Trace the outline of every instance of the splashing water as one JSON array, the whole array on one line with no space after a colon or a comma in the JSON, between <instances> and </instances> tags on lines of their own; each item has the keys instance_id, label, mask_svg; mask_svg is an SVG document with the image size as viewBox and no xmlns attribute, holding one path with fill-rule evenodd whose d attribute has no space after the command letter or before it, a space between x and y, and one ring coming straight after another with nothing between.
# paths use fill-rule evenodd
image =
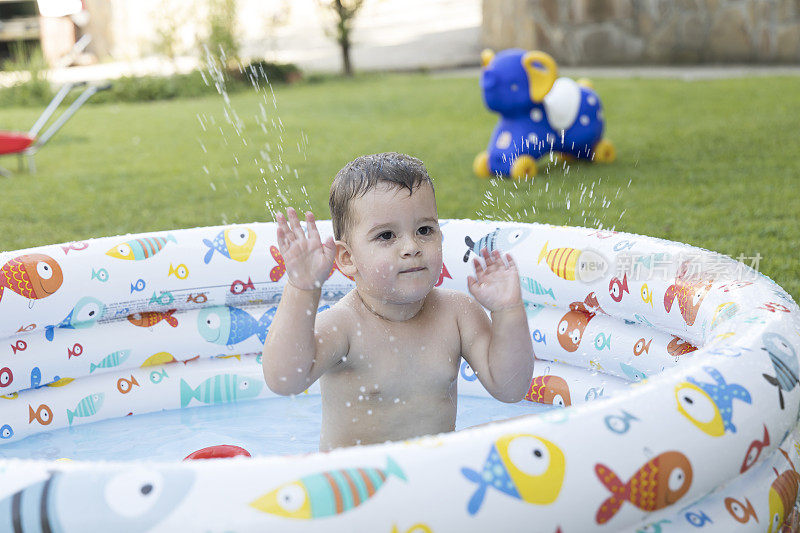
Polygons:
<instances>
[{"instance_id":1,"label":"splashing water","mask_svg":"<svg viewBox=\"0 0 800 533\"><path fill-rule=\"evenodd\" d=\"M287 131L278 111L277 99L272 86L262 66L245 66L238 62L239 74L249 82L258 97L257 110L252 119L243 120L228 92L226 67L229 61L222 48L218 57L205 48L206 69L200 73L206 85L215 89L222 99L222 110L220 119L211 114L198 113L197 118L201 130L198 141L203 153L211 157L216 147L231 151L226 158L229 163L214 165L208 162L202 166L203 173L209 177L209 187L214 191L224 191L235 196L237 207L244 209L255 192L263 194L265 206L271 214L291 205L300 210L311 209L308 192L300 180L299 172L289 163L292 157L286 153ZM301 130L296 146L299 155L306 161L309 144L307 135ZM244 213L223 216L222 224L227 224L229 218L241 218Z\"/></svg>"},{"instance_id":2,"label":"splashing water","mask_svg":"<svg viewBox=\"0 0 800 533\"><path fill-rule=\"evenodd\" d=\"M477 218L515 222L543 222L609 229L614 230L627 210L616 208L616 202L631 185L630 179L625 186L615 186L618 180L599 178L590 182L581 179L581 164L571 165L552 157L552 153L539 159L540 171L535 178L524 181L509 179L493 178L489 180L480 207L476 213ZM571 175L569 169L575 167Z\"/></svg>"}]
</instances>

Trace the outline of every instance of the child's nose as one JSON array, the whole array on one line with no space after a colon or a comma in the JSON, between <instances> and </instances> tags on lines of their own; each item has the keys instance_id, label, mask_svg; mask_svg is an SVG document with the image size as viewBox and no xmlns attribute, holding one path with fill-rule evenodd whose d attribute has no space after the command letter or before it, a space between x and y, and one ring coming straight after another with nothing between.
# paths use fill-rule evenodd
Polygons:
<instances>
[{"instance_id":1,"label":"child's nose","mask_svg":"<svg viewBox=\"0 0 800 533\"><path fill-rule=\"evenodd\" d=\"M416 256L421 254L421 248L416 240L412 238L406 238L403 243L402 252L403 257L411 257Z\"/></svg>"}]
</instances>

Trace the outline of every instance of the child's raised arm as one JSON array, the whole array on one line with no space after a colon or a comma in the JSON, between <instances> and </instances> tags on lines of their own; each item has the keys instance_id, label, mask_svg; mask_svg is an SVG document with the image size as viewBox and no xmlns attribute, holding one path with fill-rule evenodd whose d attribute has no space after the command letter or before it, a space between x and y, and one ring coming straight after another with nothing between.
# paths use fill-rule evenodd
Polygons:
<instances>
[{"instance_id":1,"label":"child's raised arm","mask_svg":"<svg viewBox=\"0 0 800 533\"><path fill-rule=\"evenodd\" d=\"M281 212L276 215L278 245L286 266L288 282L284 288L281 300L268 333L263 350L262 367L266 383L273 392L284 395L300 393L307 388L340 357L347 354L347 339L342 328L335 328L330 311L320 317L320 327L315 332L316 311L320 299L321 287L331 271L335 255L335 245L331 236L322 244L312 212L306 213L307 235L303 230L294 209L288 208L288 222Z\"/></svg>"},{"instance_id":2,"label":"child's raised arm","mask_svg":"<svg viewBox=\"0 0 800 533\"><path fill-rule=\"evenodd\" d=\"M477 301L491 312L491 321L474 300L464 297L463 304L466 308L463 313L458 313L459 328L462 346L462 354L488 392L501 401L512 403L523 399L530 386L534 362L534 354L516 266L510 255L506 254L507 265L496 249L491 255L483 248L482 253L486 264L485 268L475 259L476 277L468 277L468 289Z\"/></svg>"}]
</instances>

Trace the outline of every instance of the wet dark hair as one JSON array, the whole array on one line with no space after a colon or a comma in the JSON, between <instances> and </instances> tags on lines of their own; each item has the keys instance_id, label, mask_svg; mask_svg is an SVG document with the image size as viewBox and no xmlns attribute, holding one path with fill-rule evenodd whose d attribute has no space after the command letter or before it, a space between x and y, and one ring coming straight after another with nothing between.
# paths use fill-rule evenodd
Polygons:
<instances>
[{"instance_id":1,"label":"wet dark hair","mask_svg":"<svg viewBox=\"0 0 800 533\"><path fill-rule=\"evenodd\" d=\"M381 183L391 184L399 188L407 188L410 196L422 183L429 183L433 189L433 183L422 161L409 155L393 152L387 152L358 157L343 167L336 175L330 188L329 203L335 240L340 240L348 233L354 221L349 211L350 201L361 196Z\"/></svg>"}]
</instances>

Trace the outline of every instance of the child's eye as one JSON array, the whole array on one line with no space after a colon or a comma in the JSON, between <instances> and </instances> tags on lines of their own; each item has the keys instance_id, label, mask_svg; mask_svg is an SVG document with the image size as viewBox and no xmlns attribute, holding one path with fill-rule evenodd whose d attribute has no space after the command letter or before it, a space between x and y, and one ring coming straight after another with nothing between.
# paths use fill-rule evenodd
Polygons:
<instances>
[{"instance_id":1,"label":"child's eye","mask_svg":"<svg viewBox=\"0 0 800 533\"><path fill-rule=\"evenodd\" d=\"M377 235L377 239L380 240L390 240L393 236L393 232L389 231L385 231Z\"/></svg>"},{"instance_id":2,"label":"child's eye","mask_svg":"<svg viewBox=\"0 0 800 533\"><path fill-rule=\"evenodd\" d=\"M422 226L424 227L420 227L418 231L421 235L426 236L433 234L435 230L432 226Z\"/></svg>"}]
</instances>

